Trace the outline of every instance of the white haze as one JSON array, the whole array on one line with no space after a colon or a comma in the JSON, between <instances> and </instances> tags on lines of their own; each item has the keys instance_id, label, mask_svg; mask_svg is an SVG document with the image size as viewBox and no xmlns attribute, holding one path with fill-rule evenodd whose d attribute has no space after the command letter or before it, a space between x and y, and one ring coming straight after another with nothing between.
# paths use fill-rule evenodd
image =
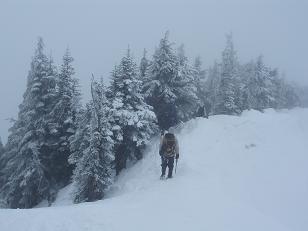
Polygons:
<instances>
[{"instance_id":1,"label":"white haze","mask_svg":"<svg viewBox=\"0 0 308 231\"><path fill-rule=\"evenodd\" d=\"M63 0L46 1L32 0L23 1L5 0L0 1L0 135L5 142L8 134L7 130L10 126L7 118L16 118L19 105L26 87L26 78L38 36L42 36L45 41L47 54L51 53L55 61L59 66L63 53L68 45L75 60L76 75L80 80L85 100L89 98L88 93L90 76L92 72L98 77L102 75L108 79L110 71L123 55L129 44L136 58L140 58L143 48L147 48L150 56L166 30L170 30L172 40L179 44L184 43L189 57L202 56L205 68L218 59L225 44L225 33L232 31L234 36L234 42L241 61L248 61L260 54L264 55L266 63L274 67L278 67L292 81L308 85L307 69L308 39L307 23L308 19L308 1L302 0L202 0L189 0L185 1L175 0L117 0L111 1L103 0L99 1Z\"/></svg>"}]
</instances>

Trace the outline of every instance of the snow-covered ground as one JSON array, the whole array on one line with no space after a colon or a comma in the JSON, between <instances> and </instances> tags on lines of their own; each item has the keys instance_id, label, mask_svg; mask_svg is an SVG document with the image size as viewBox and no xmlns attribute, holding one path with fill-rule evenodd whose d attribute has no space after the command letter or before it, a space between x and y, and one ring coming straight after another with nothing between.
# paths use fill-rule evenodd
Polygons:
<instances>
[{"instance_id":1,"label":"snow-covered ground","mask_svg":"<svg viewBox=\"0 0 308 231\"><path fill-rule=\"evenodd\" d=\"M207 119L200 118L186 123L177 135L180 143L180 160L176 177L170 180L162 181L158 180L160 173L160 160L158 154L158 143L153 144L145 158L132 168L124 172L110 191L106 199L101 201L76 205L71 205L70 199L71 185L61 191L53 207L22 210L0 210L0 231L7 231L50 231L66 230L109 231L163 230L224 231L261 231L308 230L308 109L295 109L276 112L268 109L265 113L253 111L244 112L241 117L231 116L214 116Z\"/></svg>"}]
</instances>

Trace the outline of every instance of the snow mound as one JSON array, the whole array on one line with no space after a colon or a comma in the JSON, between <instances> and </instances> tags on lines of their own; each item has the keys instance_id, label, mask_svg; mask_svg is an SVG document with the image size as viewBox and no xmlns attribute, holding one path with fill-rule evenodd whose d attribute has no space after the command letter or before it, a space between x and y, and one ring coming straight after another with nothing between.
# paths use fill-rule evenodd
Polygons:
<instances>
[{"instance_id":1,"label":"snow mound","mask_svg":"<svg viewBox=\"0 0 308 231\"><path fill-rule=\"evenodd\" d=\"M160 159L158 153L158 140L154 140L145 157L133 167L123 172L107 194L107 198L101 201L67 206L71 200L71 185L62 190L55 203L56 207L21 210L0 209L0 231L28 231L35 231L44 230L48 231L67 230L77 231L86 230L96 231L123 230L178 230L242 231L290 230L295 231L308 230L307 214L308 210L308 153L308 109L285 110L278 112L267 110L263 113L255 111L246 111L240 117L219 115L207 119L199 118L188 122L177 133L180 146L180 159L176 176L172 180L162 181L158 180L160 173Z\"/></svg>"}]
</instances>

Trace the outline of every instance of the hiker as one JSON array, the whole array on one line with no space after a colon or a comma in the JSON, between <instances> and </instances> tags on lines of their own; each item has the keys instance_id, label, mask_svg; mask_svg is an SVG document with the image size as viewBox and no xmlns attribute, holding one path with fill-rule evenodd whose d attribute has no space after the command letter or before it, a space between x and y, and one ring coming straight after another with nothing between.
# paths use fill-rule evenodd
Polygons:
<instances>
[{"instance_id":1,"label":"hiker","mask_svg":"<svg viewBox=\"0 0 308 231\"><path fill-rule=\"evenodd\" d=\"M161 134L159 153L161 157L162 162L161 167L162 165L162 170L161 179L165 179L166 169L168 166L168 178L172 178L173 169L174 163L174 159L178 160L179 156L179 147L178 142L174 134L167 131L166 131Z\"/></svg>"},{"instance_id":2,"label":"hiker","mask_svg":"<svg viewBox=\"0 0 308 231\"><path fill-rule=\"evenodd\" d=\"M206 115L205 110L205 106L203 105L204 106L199 106L199 107L196 113L196 117L205 117Z\"/></svg>"},{"instance_id":3,"label":"hiker","mask_svg":"<svg viewBox=\"0 0 308 231\"><path fill-rule=\"evenodd\" d=\"M209 100L206 100L204 104L205 110L205 117L208 118L211 111L211 104Z\"/></svg>"}]
</instances>

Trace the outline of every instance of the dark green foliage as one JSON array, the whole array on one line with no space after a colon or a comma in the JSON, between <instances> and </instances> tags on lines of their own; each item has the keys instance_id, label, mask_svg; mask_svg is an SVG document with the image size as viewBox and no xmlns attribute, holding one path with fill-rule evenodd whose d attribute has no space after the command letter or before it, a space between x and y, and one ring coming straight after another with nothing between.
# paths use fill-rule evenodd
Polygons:
<instances>
[{"instance_id":1,"label":"dark green foliage","mask_svg":"<svg viewBox=\"0 0 308 231\"><path fill-rule=\"evenodd\" d=\"M70 156L71 136L75 134L77 125L77 118L80 106L80 97L78 80L73 77L74 73L74 69L72 66L73 59L70 54L70 51L67 49L63 57L63 62L57 80L57 88L56 103L50 115L50 119L53 120L53 125L49 139L52 144L50 152L51 156L49 166L55 181L62 185L64 185L68 183L72 174L72 166L69 165L68 160L69 154Z\"/></svg>"},{"instance_id":2,"label":"dark green foliage","mask_svg":"<svg viewBox=\"0 0 308 231\"><path fill-rule=\"evenodd\" d=\"M182 48L177 56L173 49L173 44L169 42L168 35L168 31L165 36L161 41L153 56L153 59L149 67L148 76L148 82L145 87L147 91L146 92L147 100L153 107L158 120L158 123L161 129L168 129L182 121L187 121L195 111L197 102L196 89L193 80L193 70L188 64Z\"/></svg>"},{"instance_id":3,"label":"dark green foliage","mask_svg":"<svg viewBox=\"0 0 308 231\"><path fill-rule=\"evenodd\" d=\"M49 158L48 148L49 144L48 142L49 134L50 121L48 117L52 109L56 94L56 74L51 60L48 59L43 52L44 43L40 37L31 65L31 69L28 76L27 89L24 95L23 103L19 106L19 110L18 118L11 129L11 134L9 137L6 151L4 175L4 184L1 190L1 196L4 200L7 206L13 208L29 208L37 204L43 199L49 199L50 193L50 182L52 181L45 160Z\"/></svg>"},{"instance_id":4,"label":"dark green foliage","mask_svg":"<svg viewBox=\"0 0 308 231\"><path fill-rule=\"evenodd\" d=\"M81 114L79 126L72 142L73 152L69 161L77 166L74 171L73 180L75 187L74 201L77 203L88 201L95 201L103 198L106 190L113 180L111 164L114 159L113 150L113 144L110 120L110 108L105 95L105 91L103 83L98 83L93 81L91 86L92 98L91 104L88 104L87 111Z\"/></svg>"},{"instance_id":5,"label":"dark green foliage","mask_svg":"<svg viewBox=\"0 0 308 231\"><path fill-rule=\"evenodd\" d=\"M146 103L144 97L141 93L141 87L142 83L138 77L137 67L128 49L127 55L121 59L120 66L117 66L113 72L110 91L112 94L112 107L113 129L115 144L114 148L115 156L115 165L116 173L119 174L122 169L126 168L126 164L128 160L140 159L142 156L141 154L144 147L148 142L152 135L156 133L157 129L156 122L156 117L152 110L152 107Z\"/></svg>"}]
</instances>

